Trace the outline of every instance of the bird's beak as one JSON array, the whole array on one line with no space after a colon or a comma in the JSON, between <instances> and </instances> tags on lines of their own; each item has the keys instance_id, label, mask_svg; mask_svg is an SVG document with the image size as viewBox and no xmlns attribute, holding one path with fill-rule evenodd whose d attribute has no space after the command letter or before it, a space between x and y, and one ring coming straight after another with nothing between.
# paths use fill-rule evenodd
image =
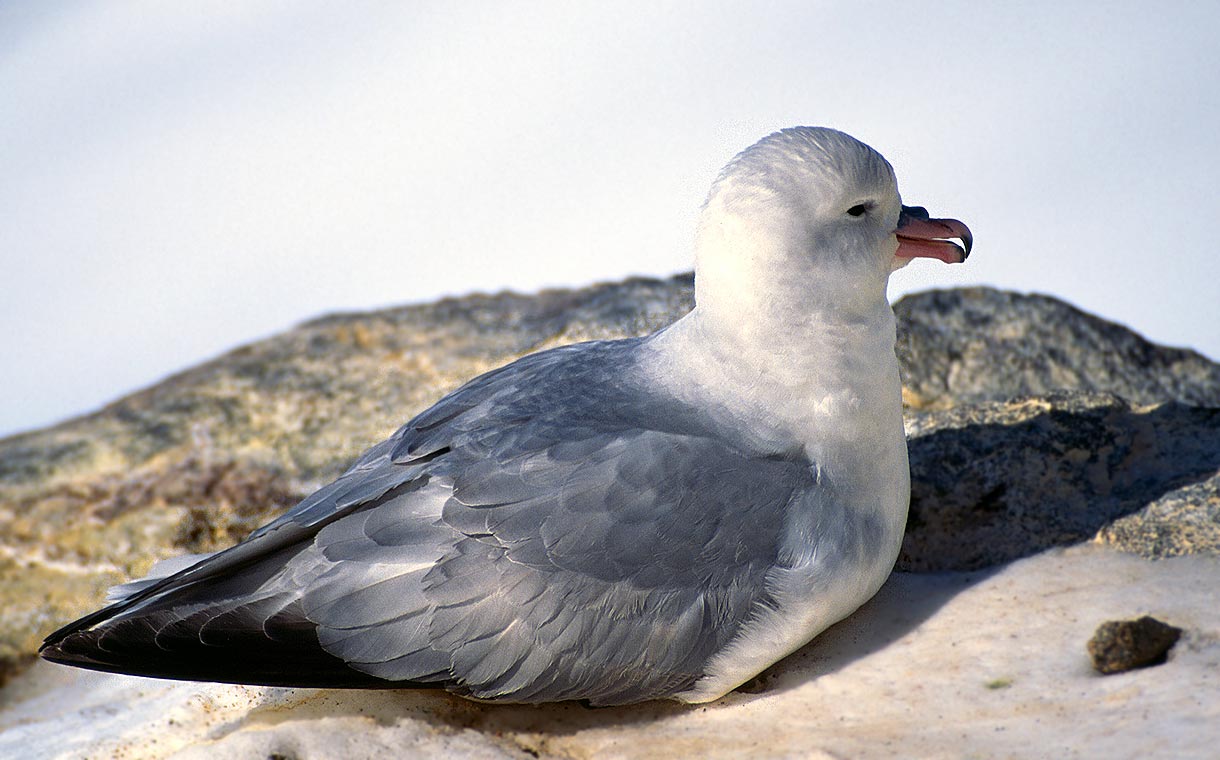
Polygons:
<instances>
[{"instance_id":1,"label":"bird's beak","mask_svg":"<svg viewBox=\"0 0 1220 760\"><path fill-rule=\"evenodd\" d=\"M955 219L932 219L925 208L903 206L896 231L899 246L896 256L903 263L917 257L935 258L948 263L960 263L966 260L972 248L972 234L965 224ZM961 241L962 247L950 240L957 239Z\"/></svg>"}]
</instances>

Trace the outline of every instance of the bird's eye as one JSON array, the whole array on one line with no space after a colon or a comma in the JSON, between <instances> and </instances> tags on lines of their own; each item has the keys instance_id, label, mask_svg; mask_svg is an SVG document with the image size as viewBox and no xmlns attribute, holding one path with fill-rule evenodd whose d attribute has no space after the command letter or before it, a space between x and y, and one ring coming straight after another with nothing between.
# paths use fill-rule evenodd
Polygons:
<instances>
[{"instance_id":1,"label":"bird's eye","mask_svg":"<svg viewBox=\"0 0 1220 760\"><path fill-rule=\"evenodd\" d=\"M851 217L860 217L867 213L867 212L873 205L869 203L861 203L853 206L846 211Z\"/></svg>"}]
</instances>

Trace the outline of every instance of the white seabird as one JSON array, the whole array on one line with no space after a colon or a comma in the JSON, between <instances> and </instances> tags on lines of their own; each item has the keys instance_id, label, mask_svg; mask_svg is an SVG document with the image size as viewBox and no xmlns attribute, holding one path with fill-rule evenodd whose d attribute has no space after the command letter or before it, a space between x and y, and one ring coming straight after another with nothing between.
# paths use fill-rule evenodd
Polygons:
<instances>
[{"instance_id":1,"label":"white seabird","mask_svg":"<svg viewBox=\"0 0 1220 760\"><path fill-rule=\"evenodd\" d=\"M48 660L88 668L166 678L294 686L441 688L485 701L542 702L576 699L610 705L665 697L696 703L718 698L799 647L870 599L888 576L899 550L908 508L909 478L893 315L886 299L887 276L914 256L963 261L972 243L966 225L902 206L891 166L875 150L834 129L798 127L772 134L734 158L713 184L696 237L696 307L676 324L644 338L584 343L533 354L468 382L364 454L346 473L237 545L118 588L116 602L49 635L40 652Z\"/></svg>"}]
</instances>

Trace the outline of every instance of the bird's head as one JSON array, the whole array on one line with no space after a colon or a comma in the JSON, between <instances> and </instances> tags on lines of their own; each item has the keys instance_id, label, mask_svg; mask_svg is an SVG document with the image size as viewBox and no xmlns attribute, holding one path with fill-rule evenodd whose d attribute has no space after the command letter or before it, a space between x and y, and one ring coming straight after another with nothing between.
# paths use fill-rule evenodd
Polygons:
<instances>
[{"instance_id":1,"label":"bird's head","mask_svg":"<svg viewBox=\"0 0 1220 760\"><path fill-rule=\"evenodd\" d=\"M892 167L878 152L846 134L828 128L796 127L774 133L737 155L719 175L704 206L696 240L697 302L704 306L736 313L743 319L759 309L821 315L874 309L883 302L889 274L915 257L932 257L948 262L964 261L972 242L968 228L954 219L932 219L924 209L903 207ZM961 239L961 248L948 239Z\"/></svg>"}]
</instances>

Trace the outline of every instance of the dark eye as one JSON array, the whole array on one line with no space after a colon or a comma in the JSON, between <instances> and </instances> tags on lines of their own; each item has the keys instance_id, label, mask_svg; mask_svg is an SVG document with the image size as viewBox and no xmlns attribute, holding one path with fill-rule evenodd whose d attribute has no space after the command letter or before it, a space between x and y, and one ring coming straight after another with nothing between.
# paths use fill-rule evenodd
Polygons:
<instances>
[{"instance_id":1,"label":"dark eye","mask_svg":"<svg viewBox=\"0 0 1220 760\"><path fill-rule=\"evenodd\" d=\"M872 205L871 203L863 203L855 205L847 210L848 214L853 217L860 217L867 213L871 209Z\"/></svg>"}]
</instances>

